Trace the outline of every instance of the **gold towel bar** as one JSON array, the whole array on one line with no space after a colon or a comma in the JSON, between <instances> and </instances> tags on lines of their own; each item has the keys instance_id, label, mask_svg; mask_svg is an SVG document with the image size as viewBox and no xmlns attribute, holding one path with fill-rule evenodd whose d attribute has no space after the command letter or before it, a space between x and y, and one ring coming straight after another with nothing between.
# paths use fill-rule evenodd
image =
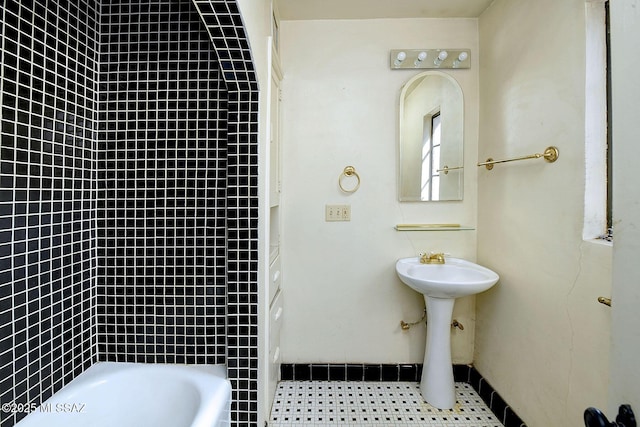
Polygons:
<instances>
[{"instance_id":1,"label":"gold towel bar","mask_svg":"<svg viewBox=\"0 0 640 427\"><path fill-rule=\"evenodd\" d=\"M449 172L449 171L461 169L465 168L462 166L452 167L448 167L446 164L442 169L439 169L435 172L443 172L446 176Z\"/></svg>"},{"instance_id":2,"label":"gold towel bar","mask_svg":"<svg viewBox=\"0 0 640 427\"><path fill-rule=\"evenodd\" d=\"M486 161L476 164L479 166L485 166L487 170L492 170L494 164L501 163L523 160L531 159L544 158L547 162L552 163L558 159L559 155L559 151L557 147L551 146L547 147L543 153L538 153L530 155L507 159L499 160L495 160L489 157Z\"/></svg>"}]
</instances>

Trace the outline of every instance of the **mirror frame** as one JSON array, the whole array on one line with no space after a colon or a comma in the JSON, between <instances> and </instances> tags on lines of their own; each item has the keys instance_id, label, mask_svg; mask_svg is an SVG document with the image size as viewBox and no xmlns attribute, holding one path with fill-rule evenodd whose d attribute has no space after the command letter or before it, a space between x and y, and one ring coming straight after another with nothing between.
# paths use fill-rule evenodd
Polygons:
<instances>
[{"instance_id":1,"label":"mirror frame","mask_svg":"<svg viewBox=\"0 0 640 427\"><path fill-rule=\"evenodd\" d=\"M449 172L458 174L459 186L459 197L440 200L427 200L402 195L403 177L403 155L406 150L403 144L403 117L405 110L404 101L407 95L407 91L411 89L417 81L429 76L435 76L443 78L452 83L460 97L461 104L460 143L460 165L446 165L451 168L462 167L464 166L464 141L465 137L464 126L465 117L464 112L464 95L461 86L456 79L449 74L442 72L433 70L429 70L418 74L409 79L402 87L399 99L398 130L398 157L397 184L398 200L401 202L426 202L449 201L462 201L464 192L464 168L457 171Z\"/></svg>"}]
</instances>

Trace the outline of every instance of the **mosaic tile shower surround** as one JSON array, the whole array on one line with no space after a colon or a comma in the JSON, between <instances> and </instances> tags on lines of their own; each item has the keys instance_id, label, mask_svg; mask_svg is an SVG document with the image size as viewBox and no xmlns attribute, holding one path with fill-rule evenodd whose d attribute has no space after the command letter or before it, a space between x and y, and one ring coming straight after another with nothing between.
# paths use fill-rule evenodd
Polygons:
<instances>
[{"instance_id":1,"label":"mosaic tile shower surround","mask_svg":"<svg viewBox=\"0 0 640 427\"><path fill-rule=\"evenodd\" d=\"M215 0L194 0L212 41L221 65L222 73L229 93L228 106L227 203L227 360L228 374L233 386L232 418L234 424L240 426L257 426L258 410L258 261L258 88L249 45L237 4L233 1Z\"/></svg>"},{"instance_id":2,"label":"mosaic tile shower surround","mask_svg":"<svg viewBox=\"0 0 640 427\"><path fill-rule=\"evenodd\" d=\"M86 2L4 2L0 9L3 48L2 63L2 172L0 188L0 386L2 401L40 402L87 367L93 359L211 363L227 362L234 390L233 425L257 425L257 118L258 92L247 39L235 0L199 2L198 10L187 0L103 2L104 10L91 9ZM2 416L1 427L10 427L20 418ZM198 20L197 10L207 22L206 33ZM99 120L95 102L100 92ZM171 22L166 22L167 10L172 12Z\"/></svg>"},{"instance_id":3,"label":"mosaic tile shower surround","mask_svg":"<svg viewBox=\"0 0 640 427\"><path fill-rule=\"evenodd\" d=\"M109 1L103 5L100 59L99 164L98 227L99 238L98 321L98 353L101 360L153 363L225 363L226 293L226 241L225 220L226 214L227 94L210 41L190 1L125 1Z\"/></svg>"},{"instance_id":4,"label":"mosaic tile shower surround","mask_svg":"<svg viewBox=\"0 0 640 427\"><path fill-rule=\"evenodd\" d=\"M233 1L199 2L196 10L189 0L146 2L144 7L137 1L111 2L103 8L103 25L110 33L102 33L101 70L101 87L107 87L100 115L106 114L105 142L107 147L105 162L106 208L104 246L105 275L104 288L104 334L98 354L105 359L189 363L226 363L233 386L232 419L243 424L257 422L257 87L248 44L237 7ZM131 75L138 76L133 86Z\"/></svg>"},{"instance_id":5,"label":"mosaic tile shower surround","mask_svg":"<svg viewBox=\"0 0 640 427\"><path fill-rule=\"evenodd\" d=\"M95 330L92 319L94 314L96 269L95 191L96 171L95 133L98 14L93 1L25 1L9 0L0 5L1 72L2 114L0 160L0 402L40 403L91 364L94 352ZM0 418L1 427L10 427L25 415L2 412Z\"/></svg>"}]
</instances>

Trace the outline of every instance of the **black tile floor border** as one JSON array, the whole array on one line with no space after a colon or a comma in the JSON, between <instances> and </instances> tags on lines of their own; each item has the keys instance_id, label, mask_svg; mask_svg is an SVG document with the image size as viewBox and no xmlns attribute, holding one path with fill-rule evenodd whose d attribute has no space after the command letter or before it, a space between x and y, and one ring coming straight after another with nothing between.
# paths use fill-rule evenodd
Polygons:
<instances>
[{"instance_id":1,"label":"black tile floor border","mask_svg":"<svg viewBox=\"0 0 640 427\"><path fill-rule=\"evenodd\" d=\"M312 363L308 364L281 364L281 380L286 381L419 381L422 373L422 364L335 364ZM526 427L526 425L515 412L472 365L453 365L454 381L463 382L470 384L505 427Z\"/></svg>"}]
</instances>

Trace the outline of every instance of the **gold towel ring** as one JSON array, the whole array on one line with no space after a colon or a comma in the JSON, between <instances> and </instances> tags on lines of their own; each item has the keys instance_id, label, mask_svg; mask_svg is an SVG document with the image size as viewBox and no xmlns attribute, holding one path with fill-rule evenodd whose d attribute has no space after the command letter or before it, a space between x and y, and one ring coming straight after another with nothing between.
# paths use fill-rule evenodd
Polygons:
<instances>
[{"instance_id":1,"label":"gold towel ring","mask_svg":"<svg viewBox=\"0 0 640 427\"><path fill-rule=\"evenodd\" d=\"M346 166L343 172L340 176L338 182L340 189L344 192L349 193L353 193L359 189L360 183L360 178L358 174L353 166ZM350 177L355 176L357 180L355 187L351 189L345 189L342 183L343 177Z\"/></svg>"}]
</instances>

